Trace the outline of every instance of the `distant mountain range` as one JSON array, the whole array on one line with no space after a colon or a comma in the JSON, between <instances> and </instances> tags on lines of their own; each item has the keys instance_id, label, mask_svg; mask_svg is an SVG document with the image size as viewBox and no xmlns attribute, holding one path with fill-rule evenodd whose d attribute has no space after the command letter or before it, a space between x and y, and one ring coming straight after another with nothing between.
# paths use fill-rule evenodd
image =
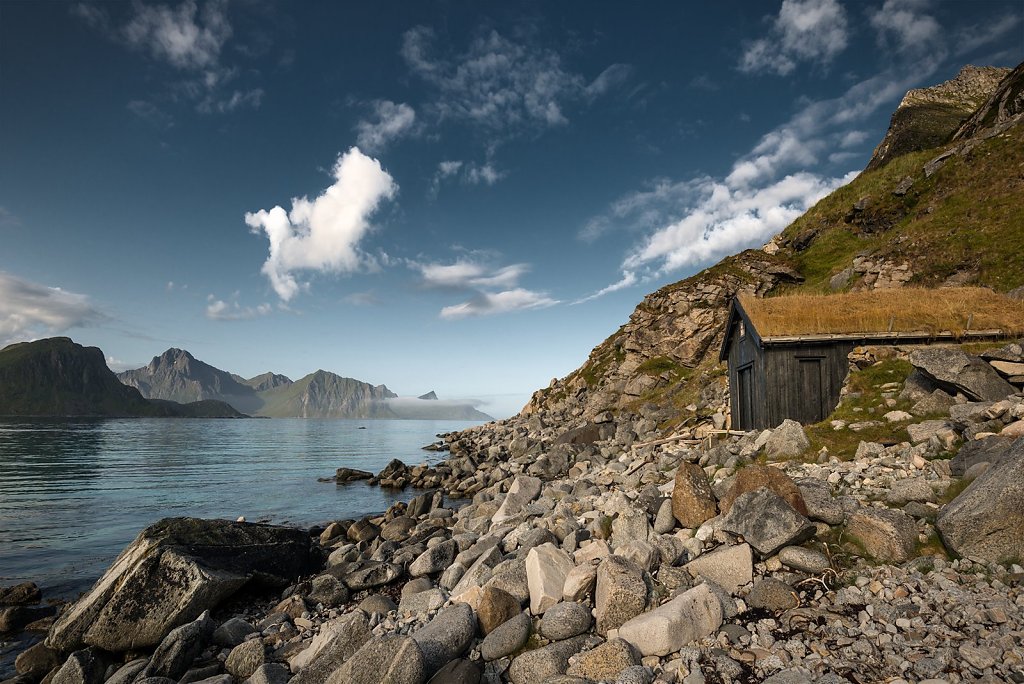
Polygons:
<instances>
[{"instance_id":1,"label":"distant mountain range","mask_svg":"<svg viewBox=\"0 0 1024 684\"><path fill-rule=\"evenodd\" d=\"M227 403L210 399L185 403L146 399L137 389L123 385L106 364L102 351L94 347L84 347L67 338L61 337L10 345L0 350L0 416L91 417L245 417Z\"/></svg>"},{"instance_id":2,"label":"distant mountain range","mask_svg":"<svg viewBox=\"0 0 1024 684\"><path fill-rule=\"evenodd\" d=\"M465 402L441 401L433 391L416 398L401 398L383 385L374 385L321 370L294 381L283 375L268 372L248 379L216 368L193 357L188 351L172 348L152 360L147 366L117 374L121 382L136 389L146 398L182 402L204 400L215 400L225 402L241 412L255 416L270 417L473 420L489 421L494 419Z\"/></svg>"}]
</instances>

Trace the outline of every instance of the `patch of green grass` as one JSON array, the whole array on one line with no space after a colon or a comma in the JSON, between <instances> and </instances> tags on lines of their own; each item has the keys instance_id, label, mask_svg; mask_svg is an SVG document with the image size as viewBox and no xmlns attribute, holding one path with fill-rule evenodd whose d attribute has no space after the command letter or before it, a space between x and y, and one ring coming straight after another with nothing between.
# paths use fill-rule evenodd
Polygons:
<instances>
[{"instance_id":1,"label":"patch of green grass","mask_svg":"<svg viewBox=\"0 0 1024 684\"><path fill-rule=\"evenodd\" d=\"M942 505L948 504L960 495L960 494L972 483L964 478L960 478L952 481L949 487L938 497L937 502Z\"/></svg>"},{"instance_id":2,"label":"patch of green grass","mask_svg":"<svg viewBox=\"0 0 1024 684\"><path fill-rule=\"evenodd\" d=\"M936 530L931 529L925 542L918 541L915 546L914 555L916 557L926 556L940 557L947 561L953 558L943 543L940 536Z\"/></svg>"},{"instance_id":3,"label":"patch of green grass","mask_svg":"<svg viewBox=\"0 0 1024 684\"><path fill-rule=\"evenodd\" d=\"M681 367L668 357L664 356L657 356L649 359L642 364L637 368L637 372L652 376L657 376L663 373L677 370Z\"/></svg>"}]
</instances>

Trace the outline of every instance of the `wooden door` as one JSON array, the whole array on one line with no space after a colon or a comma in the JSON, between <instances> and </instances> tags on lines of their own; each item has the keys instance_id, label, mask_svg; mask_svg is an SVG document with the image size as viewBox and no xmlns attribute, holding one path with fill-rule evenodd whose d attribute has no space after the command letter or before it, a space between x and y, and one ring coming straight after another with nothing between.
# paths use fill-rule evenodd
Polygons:
<instances>
[{"instance_id":1,"label":"wooden door","mask_svg":"<svg viewBox=\"0 0 1024 684\"><path fill-rule=\"evenodd\" d=\"M826 376L823 357L797 357L799 371L797 379L798 394L797 399L798 405L795 413L799 422L806 424L821 422L828 416Z\"/></svg>"},{"instance_id":2,"label":"wooden door","mask_svg":"<svg viewBox=\"0 0 1024 684\"><path fill-rule=\"evenodd\" d=\"M737 429L746 430L754 429L753 393L752 370L752 364L748 366L738 369L738 392L737 405L739 413Z\"/></svg>"}]
</instances>

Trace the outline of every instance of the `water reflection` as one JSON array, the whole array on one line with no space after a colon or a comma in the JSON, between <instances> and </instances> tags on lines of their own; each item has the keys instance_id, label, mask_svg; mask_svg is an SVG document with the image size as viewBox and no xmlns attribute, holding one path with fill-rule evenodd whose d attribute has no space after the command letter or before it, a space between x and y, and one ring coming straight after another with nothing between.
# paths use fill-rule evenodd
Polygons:
<instances>
[{"instance_id":1,"label":"water reflection","mask_svg":"<svg viewBox=\"0 0 1024 684\"><path fill-rule=\"evenodd\" d=\"M411 464L438 459L440 455L420 450L439 432L465 428L473 423L447 421L233 420L125 420L63 421L24 420L0 423L0 584L29 579L41 583L50 595L71 593L88 585L142 528L160 518L173 515L258 519L307 525L384 510L393 502L416 494L388 491L358 483L341 487L315 481L342 465L376 472L394 457Z\"/></svg>"}]
</instances>

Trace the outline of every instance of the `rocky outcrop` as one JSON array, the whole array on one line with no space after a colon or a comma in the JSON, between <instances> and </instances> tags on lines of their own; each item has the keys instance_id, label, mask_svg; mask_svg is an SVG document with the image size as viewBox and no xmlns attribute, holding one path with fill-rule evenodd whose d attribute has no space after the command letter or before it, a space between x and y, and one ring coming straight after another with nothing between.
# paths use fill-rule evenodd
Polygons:
<instances>
[{"instance_id":1,"label":"rocky outcrop","mask_svg":"<svg viewBox=\"0 0 1024 684\"><path fill-rule=\"evenodd\" d=\"M214 607L250 582L281 586L310 571L312 564L309 541L303 531L286 528L188 518L170 518L147 528L129 545L92 589L61 615L48 634L46 644L65 653L88 644L114 653L155 646L174 628L195 619L205 610Z\"/></svg>"},{"instance_id":2,"label":"rocky outcrop","mask_svg":"<svg viewBox=\"0 0 1024 684\"><path fill-rule=\"evenodd\" d=\"M987 101L1008 73L1008 69L992 67L978 67L967 65L952 79L935 86L908 91L892 116L889 128L883 140L875 150L867 166L867 170L878 168L897 157L910 152L934 148L948 141L964 121Z\"/></svg>"}]
</instances>

